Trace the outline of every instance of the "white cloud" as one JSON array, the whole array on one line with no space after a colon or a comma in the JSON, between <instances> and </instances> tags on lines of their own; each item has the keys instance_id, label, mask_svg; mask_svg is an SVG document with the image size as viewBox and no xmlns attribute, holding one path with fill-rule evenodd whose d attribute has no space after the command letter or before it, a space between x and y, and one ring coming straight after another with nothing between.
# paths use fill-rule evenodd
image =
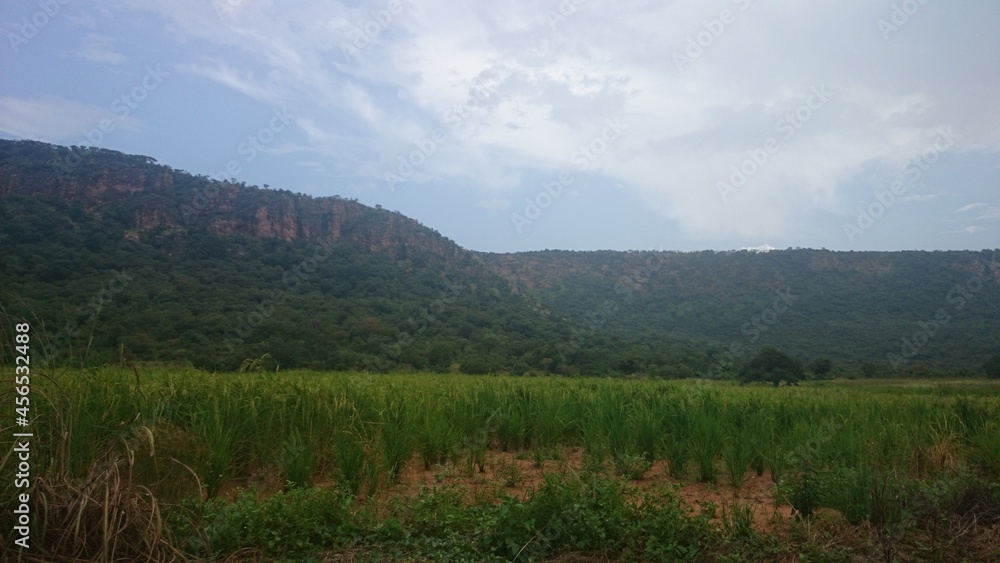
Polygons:
<instances>
[{"instance_id":1,"label":"white cloud","mask_svg":"<svg viewBox=\"0 0 1000 563\"><path fill-rule=\"evenodd\" d=\"M974 235L981 232L991 231L995 229L990 227L986 227L975 225L970 225L959 229L953 230L941 231L941 234L963 234Z\"/></svg>"},{"instance_id":2,"label":"white cloud","mask_svg":"<svg viewBox=\"0 0 1000 563\"><path fill-rule=\"evenodd\" d=\"M776 249L777 248L768 244L761 245L750 247L744 247L740 250L745 250L759 252L768 252Z\"/></svg>"},{"instance_id":3,"label":"white cloud","mask_svg":"<svg viewBox=\"0 0 1000 563\"><path fill-rule=\"evenodd\" d=\"M219 58L212 58L202 57L202 63L181 64L176 67L179 71L201 76L226 86L251 98L263 102L273 104L279 103L281 99L280 88L276 83L257 77L253 71L236 69L227 62Z\"/></svg>"},{"instance_id":4,"label":"white cloud","mask_svg":"<svg viewBox=\"0 0 1000 563\"><path fill-rule=\"evenodd\" d=\"M343 87L341 94L344 100L347 102L349 110L362 117L373 126L378 126L381 121L380 111L376 106L371 97L366 91L356 85L349 83Z\"/></svg>"},{"instance_id":5,"label":"white cloud","mask_svg":"<svg viewBox=\"0 0 1000 563\"><path fill-rule=\"evenodd\" d=\"M90 34L85 37L83 42L76 54L80 57L91 62L114 64L120 64L126 60L125 56L111 48L114 39L108 36L99 34Z\"/></svg>"},{"instance_id":6,"label":"white cloud","mask_svg":"<svg viewBox=\"0 0 1000 563\"><path fill-rule=\"evenodd\" d=\"M944 195L943 193L937 193L935 194L915 194L901 197L900 201L905 203L912 202L917 202L917 203L934 200Z\"/></svg>"},{"instance_id":7,"label":"white cloud","mask_svg":"<svg viewBox=\"0 0 1000 563\"><path fill-rule=\"evenodd\" d=\"M996 227L983 225L982 222L991 222L1000 221L1000 206L996 206L978 202L964 206L952 212L962 214L958 219L944 219L944 223L967 223L967 225L957 230L946 231L947 234L965 234L974 235L978 233L996 230Z\"/></svg>"},{"instance_id":8,"label":"white cloud","mask_svg":"<svg viewBox=\"0 0 1000 563\"><path fill-rule=\"evenodd\" d=\"M984 203L972 203L955 210L956 213L962 213L970 211L976 209L980 209L988 206Z\"/></svg>"},{"instance_id":9,"label":"white cloud","mask_svg":"<svg viewBox=\"0 0 1000 563\"><path fill-rule=\"evenodd\" d=\"M103 123L110 126L105 128L109 134L115 128L137 132L140 123L133 117L126 117L103 108L49 96L32 99L24 99L12 97L0 97L0 130L12 136L30 139L71 144L92 145L83 132L98 129Z\"/></svg>"},{"instance_id":10,"label":"white cloud","mask_svg":"<svg viewBox=\"0 0 1000 563\"><path fill-rule=\"evenodd\" d=\"M692 0L664 3L630 0L617 3L584 2L552 28L547 17L558 5L542 6L526 0L498 3L404 2L402 11L377 21L387 2L282 4L250 1L221 16L198 0L152 3L131 0L136 9L157 11L180 41L192 44L182 68L266 103L289 103L310 140L297 149L338 158L337 175L353 174L359 183L383 184L382 175L436 127L449 135L409 181L459 184L501 200L538 192L540 180L566 170L605 179L701 241L732 237L775 240L808 227L810 213L852 214L863 178L866 197L899 176L905 164L931 147L940 128L951 127L960 136L952 152L1000 152L1000 79L994 29L1000 24L1000 5L927 3L907 24L885 39L877 22L892 15L890 2L722 2L710 5ZM628 129L582 172L570 160L572 153L599 136L604 120L620 118ZM771 139L777 147L736 192L723 199L717 187ZM738 17L704 45L681 72L673 62L725 7ZM467 101L478 80L502 75L496 93L450 124L446 113ZM364 46L346 60L340 48L371 29ZM917 194L899 199L924 202L943 194ZM829 91L828 99L816 100L815 89Z\"/></svg>"},{"instance_id":11,"label":"white cloud","mask_svg":"<svg viewBox=\"0 0 1000 563\"><path fill-rule=\"evenodd\" d=\"M977 217L977 220L1000 220L1000 206L990 206L982 213Z\"/></svg>"}]
</instances>

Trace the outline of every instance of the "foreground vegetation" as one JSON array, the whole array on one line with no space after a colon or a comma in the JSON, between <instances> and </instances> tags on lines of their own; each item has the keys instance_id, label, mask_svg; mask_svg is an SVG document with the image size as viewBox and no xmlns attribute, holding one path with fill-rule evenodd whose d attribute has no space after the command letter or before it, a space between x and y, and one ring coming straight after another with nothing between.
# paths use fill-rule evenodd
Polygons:
<instances>
[{"instance_id":1,"label":"foreground vegetation","mask_svg":"<svg viewBox=\"0 0 1000 563\"><path fill-rule=\"evenodd\" d=\"M33 549L28 553L37 560L99 560L103 558L323 560L340 554L358 559L466 560L795 560L986 560L996 552L1000 521L1000 387L986 382L891 384L821 382L789 387L637 380L483 377L448 375L285 372L225 374L111 367L33 376ZM12 479L3 478L0 538L7 560L18 555L11 543ZM4 476L12 475L12 430L6 422L0 438ZM762 479L770 479L766 500L740 493ZM710 499L684 500L692 488L715 493ZM5 381L3 403L13 403L12 382Z\"/></svg>"}]
</instances>

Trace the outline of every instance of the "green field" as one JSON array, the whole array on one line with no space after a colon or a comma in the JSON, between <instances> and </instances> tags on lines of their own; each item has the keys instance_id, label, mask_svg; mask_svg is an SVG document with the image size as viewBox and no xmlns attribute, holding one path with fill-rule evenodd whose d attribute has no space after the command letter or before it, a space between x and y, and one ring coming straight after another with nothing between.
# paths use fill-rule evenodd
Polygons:
<instances>
[{"instance_id":1,"label":"green field","mask_svg":"<svg viewBox=\"0 0 1000 563\"><path fill-rule=\"evenodd\" d=\"M218 374L179 370L108 368L31 375L33 551L39 560L190 559L337 560L580 560L809 561L984 560L997 555L1000 521L1000 386L995 382L820 382L779 388L718 382L302 372ZM4 385L3 465L0 543L9 550L14 506L13 376L8 370Z\"/></svg>"}]
</instances>

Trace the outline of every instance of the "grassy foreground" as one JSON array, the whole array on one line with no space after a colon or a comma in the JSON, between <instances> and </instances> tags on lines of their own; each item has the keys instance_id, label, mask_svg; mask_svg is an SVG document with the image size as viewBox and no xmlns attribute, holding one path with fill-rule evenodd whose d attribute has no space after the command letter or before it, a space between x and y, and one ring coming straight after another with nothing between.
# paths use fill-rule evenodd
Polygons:
<instances>
[{"instance_id":1,"label":"grassy foreground","mask_svg":"<svg viewBox=\"0 0 1000 563\"><path fill-rule=\"evenodd\" d=\"M714 383L595 379L479 377L452 375L283 372L231 374L106 368L32 375L32 549L22 551L11 543L15 504L14 384L11 370L4 377L0 473L0 544L4 560L427 560L566 560L812 561L989 560L1000 546L1000 386L983 382L857 385L834 383L775 388ZM766 492L752 496L746 491L766 478Z\"/></svg>"}]
</instances>

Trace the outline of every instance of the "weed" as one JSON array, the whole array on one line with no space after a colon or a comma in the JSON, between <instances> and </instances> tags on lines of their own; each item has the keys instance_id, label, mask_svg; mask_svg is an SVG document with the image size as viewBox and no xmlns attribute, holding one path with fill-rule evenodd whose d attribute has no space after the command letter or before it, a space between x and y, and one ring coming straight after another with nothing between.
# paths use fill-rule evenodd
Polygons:
<instances>
[{"instance_id":1,"label":"weed","mask_svg":"<svg viewBox=\"0 0 1000 563\"><path fill-rule=\"evenodd\" d=\"M346 491L352 495L357 495L360 490L364 480L364 473L368 457L360 437L356 434L347 430L343 430L337 434L335 442L335 449L337 465L337 480Z\"/></svg>"},{"instance_id":2,"label":"weed","mask_svg":"<svg viewBox=\"0 0 1000 563\"><path fill-rule=\"evenodd\" d=\"M630 480L638 480L642 478L651 467L651 463L644 455L626 454L620 454L613 457L616 474L625 477Z\"/></svg>"},{"instance_id":3,"label":"weed","mask_svg":"<svg viewBox=\"0 0 1000 563\"><path fill-rule=\"evenodd\" d=\"M312 486L314 474L315 476L318 457L316 449L309 444L307 440L298 429L293 429L284 443L282 449L282 455L278 462L281 472L289 488Z\"/></svg>"}]
</instances>

